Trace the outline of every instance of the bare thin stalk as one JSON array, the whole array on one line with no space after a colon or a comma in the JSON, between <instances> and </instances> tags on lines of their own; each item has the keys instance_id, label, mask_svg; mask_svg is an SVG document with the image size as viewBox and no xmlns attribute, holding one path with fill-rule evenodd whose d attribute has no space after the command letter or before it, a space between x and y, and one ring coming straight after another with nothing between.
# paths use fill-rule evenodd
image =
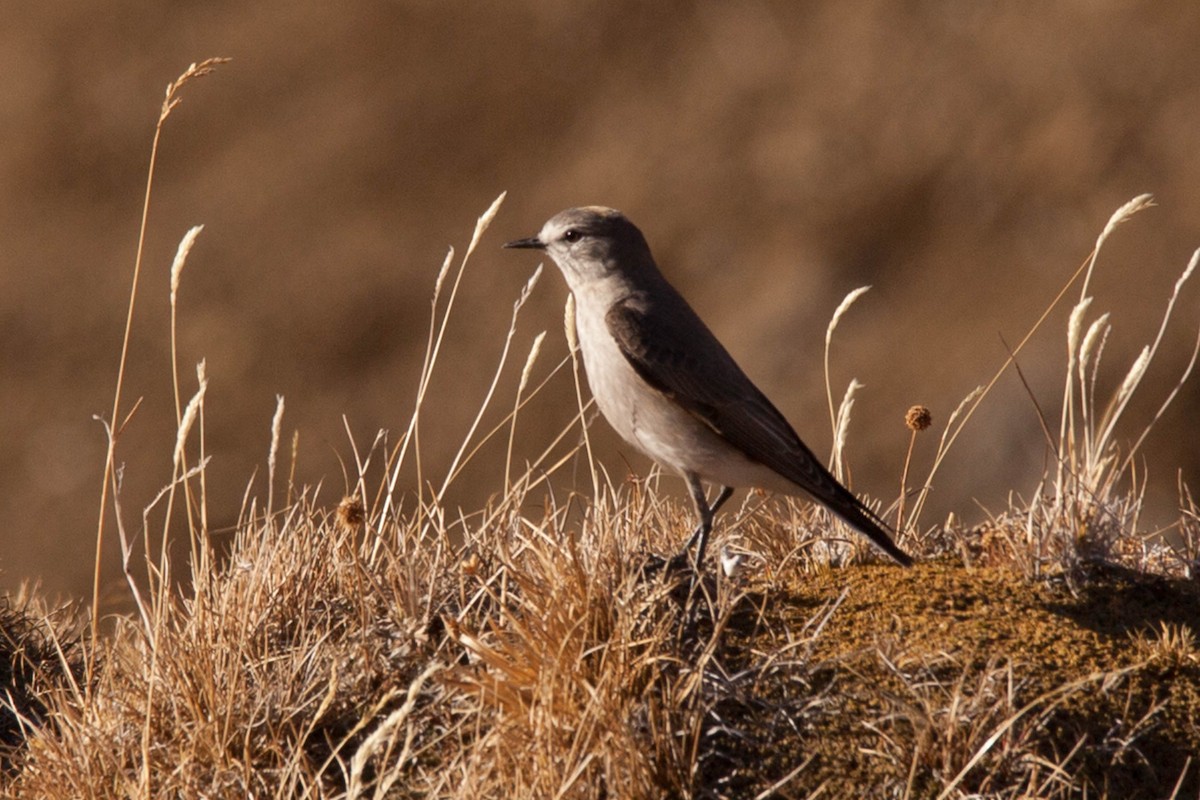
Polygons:
<instances>
[{"instance_id":1,"label":"bare thin stalk","mask_svg":"<svg viewBox=\"0 0 1200 800\"><path fill-rule=\"evenodd\" d=\"M488 389L476 415L448 470L442 485L435 496L436 503L440 504L450 484L459 473L460 466L464 453L480 424L485 413L490 406L510 351L512 339L515 333L517 319L521 310L537 283L542 273L542 268L540 264L522 289L518 299L514 302L510 323L499 360Z\"/></svg>"},{"instance_id":2,"label":"bare thin stalk","mask_svg":"<svg viewBox=\"0 0 1200 800\"><path fill-rule=\"evenodd\" d=\"M912 456L916 440L917 430L910 431L910 438L902 471L901 486L898 501L896 529L897 533L903 532L904 514L905 503L907 491L907 479Z\"/></svg>"},{"instance_id":3,"label":"bare thin stalk","mask_svg":"<svg viewBox=\"0 0 1200 800\"><path fill-rule=\"evenodd\" d=\"M1130 399L1144 375L1146 366L1154 359L1161 343L1179 295L1183 287L1195 270L1200 259L1200 250L1196 250L1184 271L1177 280L1153 342L1147 347L1131 369L1125 382L1106 411L1101 422L1101 447L1110 437L1117 422L1122 415ZM1191 367L1189 366L1185 378Z\"/></svg>"},{"instance_id":4,"label":"bare thin stalk","mask_svg":"<svg viewBox=\"0 0 1200 800\"><path fill-rule=\"evenodd\" d=\"M830 458L830 463L837 463L837 446L839 419L834 407L832 393L832 385L830 365L830 353L832 337L834 332L842 317L857 299L872 287L864 286L852 291L845 296L833 314L826 330L824 352L824 373L825 385L832 437L834 442Z\"/></svg>"},{"instance_id":5,"label":"bare thin stalk","mask_svg":"<svg viewBox=\"0 0 1200 800\"><path fill-rule=\"evenodd\" d=\"M172 381L177 430L183 430L183 415L178 366L177 308L178 293L183 268L199 234L203 229L204 225L197 225L188 230L180 241L170 272L170 341ZM185 500L185 511L189 533L189 543L193 564L199 559L199 546L194 515L194 500L192 496L190 482L185 481L183 485ZM174 462L175 475L178 475L182 465L186 465L185 437L177 441L177 453ZM163 528L164 549L172 518L174 503L174 490L168 501ZM202 361L197 370L203 371Z\"/></svg>"},{"instance_id":6,"label":"bare thin stalk","mask_svg":"<svg viewBox=\"0 0 1200 800\"><path fill-rule=\"evenodd\" d=\"M507 494L511 489L511 481L510 483L513 450L514 446L517 415L521 406L522 394L526 387L546 333L542 331L535 338L528 355L523 369L514 400L514 407L508 418L511 420L505 461L504 490Z\"/></svg>"},{"instance_id":7,"label":"bare thin stalk","mask_svg":"<svg viewBox=\"0 0 1200 800\"><path fill-rule=\"evenodd\" d=\"M122 393L143 256L158 148L164 123L181 100L179 92L190 81L210 73L219 65L230 60L225 58L211 58L197 64L193 64L174 81L168 84L152 141L133 273L112 409L110 418L114 427L108 440L97 527L93 582L91 623L90 630L91 647L87 663L88 683L90 688L94 665L92 655L97 647L99 622L99 602L105 521L109 496L109 488L115 468L115 447L124 427L116 425L120 414Z\"/></svg>"},{"instance_id":8,"label":"bare thin stalk","mask_svg":"<svg viewBox=\"0 0 1200 800\"><path fill-rule=\"evenodd\" d=\"M454 249L450 249L437 278L432 303L433 310L425 357L420 375L415 407L407 430L396 447L390 464L391 474L388 491L381 514L381 520L386 519L393 503L394 493L410 442L416 453L416 462L418 494L423 496L424 482L419 447L419 422L420 414L445 333L467 262L484 233L498 212L506 196L506 192L502 192L478 220L470 243L461 261L453 282L448 300L439 322L437 320L437 307L443 284L453 259ZM425 506L423 502L418 502L418 508Z\"/></svg>"},{"instance_id":9,"label":"bare thin stalk","mask_svg":"<svg viewBox=\"0 0 1200 800\"><path fill-rule=\"evenodd\" d=\"M582 382L580 378L579 345L576 324L576 305L574 295L569 293L564 308L564 332L566 336L571 360L577 406L579 410L578 418L583 422L581 431L593 489L593 502L598 502L600 497L600 482L590 440L589 427L586 423L586 405L583 399Z\"/></svg>"}]
</instances>

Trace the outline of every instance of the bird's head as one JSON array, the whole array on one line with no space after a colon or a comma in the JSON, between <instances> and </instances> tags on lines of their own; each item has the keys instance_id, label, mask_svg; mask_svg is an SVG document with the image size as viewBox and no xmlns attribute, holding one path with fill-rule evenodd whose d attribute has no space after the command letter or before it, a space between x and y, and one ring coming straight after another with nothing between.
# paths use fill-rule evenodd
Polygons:
<instances>
[{"instance_id":1,"label":"bird's head","mask_svg":"<svg viewBox=\"0 0 1200 800\"><path fill-rule=\"evenodd\" d=\"M538 249L545 251L559 267L573 291L591 282L615 276L636 281L641 274L658 274L648 246L640 230L618 210L597 206L589 206L564 210L548 220L537 235L506 243L503 247Z\"/></svg>"}]
</instances>

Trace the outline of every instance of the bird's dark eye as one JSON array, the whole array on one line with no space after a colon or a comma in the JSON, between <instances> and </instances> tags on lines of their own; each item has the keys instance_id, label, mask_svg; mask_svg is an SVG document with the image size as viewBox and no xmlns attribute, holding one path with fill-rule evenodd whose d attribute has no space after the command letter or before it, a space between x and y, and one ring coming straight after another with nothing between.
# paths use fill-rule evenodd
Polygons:
<instances>
[{"instance_id":1,"label":"bird's dark eye","mask_svg":"<svg viewBox=\"0 0 1200 800\"><path fill-rule=\"evenodd\" d=\"M583 236L576 229L569 229L563 233L563 239L569 243L573 243L579 240Z\"/></svg>"}]
</instances>

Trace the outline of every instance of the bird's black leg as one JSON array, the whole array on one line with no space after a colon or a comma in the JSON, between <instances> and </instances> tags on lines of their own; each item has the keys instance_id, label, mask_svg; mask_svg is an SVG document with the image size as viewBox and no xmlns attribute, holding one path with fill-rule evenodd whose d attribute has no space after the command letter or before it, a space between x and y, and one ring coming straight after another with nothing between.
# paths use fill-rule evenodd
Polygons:
<instances>
[{"instance_id":1,"label":"bird's black leg","mask_svg":"<svg viewBox=\"0 0 1200 800\"><path fill-rule=\"evenodd\" d=\"M715 514L733 493L733 488L728 486L723 487L711 506L708 503L703 486L698 476L694 473L687 473L685 476L699 519L697 527L685 545L685 553L694 544L698 542L695 563L698 570L702 562L708 536L711 531Z\"/></svg>"},{"instance_id":2,"label":"bird's black leg","mask_svg":"<svg viewBox=\"0 0 1200 800\"><path fill-rule=\"evenodd\" d=\"M729 486L723 486L721 491L716 498L710 508L710 512L715 516L715 515L723 505L730 497L734 491L734 488Z\"/></svg>"}]
</instances>

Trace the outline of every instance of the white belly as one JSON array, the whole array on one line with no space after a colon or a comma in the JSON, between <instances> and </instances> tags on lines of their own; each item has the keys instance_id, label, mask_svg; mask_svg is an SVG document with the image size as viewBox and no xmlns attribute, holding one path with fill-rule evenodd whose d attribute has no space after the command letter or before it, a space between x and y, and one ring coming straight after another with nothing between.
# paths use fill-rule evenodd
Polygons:
<instances>
[{"instance_id":1,"label":"white belly","mask_svg":"<svg viewBox=\"0 0 1200 800\"><path fill-rule=\"evenodd\" d=\"M578 303L576 324L589 386L604 417L623 439L657 462L681 473L695 473L707 481L733 487L757 487L792 494L797 493L798 487L775 472L748 458L729 444L701 420L643 380L630 364L609 333L603 314L586 312L583 307L607 309L607 303Z\"/></svg>"}]
</instances>

